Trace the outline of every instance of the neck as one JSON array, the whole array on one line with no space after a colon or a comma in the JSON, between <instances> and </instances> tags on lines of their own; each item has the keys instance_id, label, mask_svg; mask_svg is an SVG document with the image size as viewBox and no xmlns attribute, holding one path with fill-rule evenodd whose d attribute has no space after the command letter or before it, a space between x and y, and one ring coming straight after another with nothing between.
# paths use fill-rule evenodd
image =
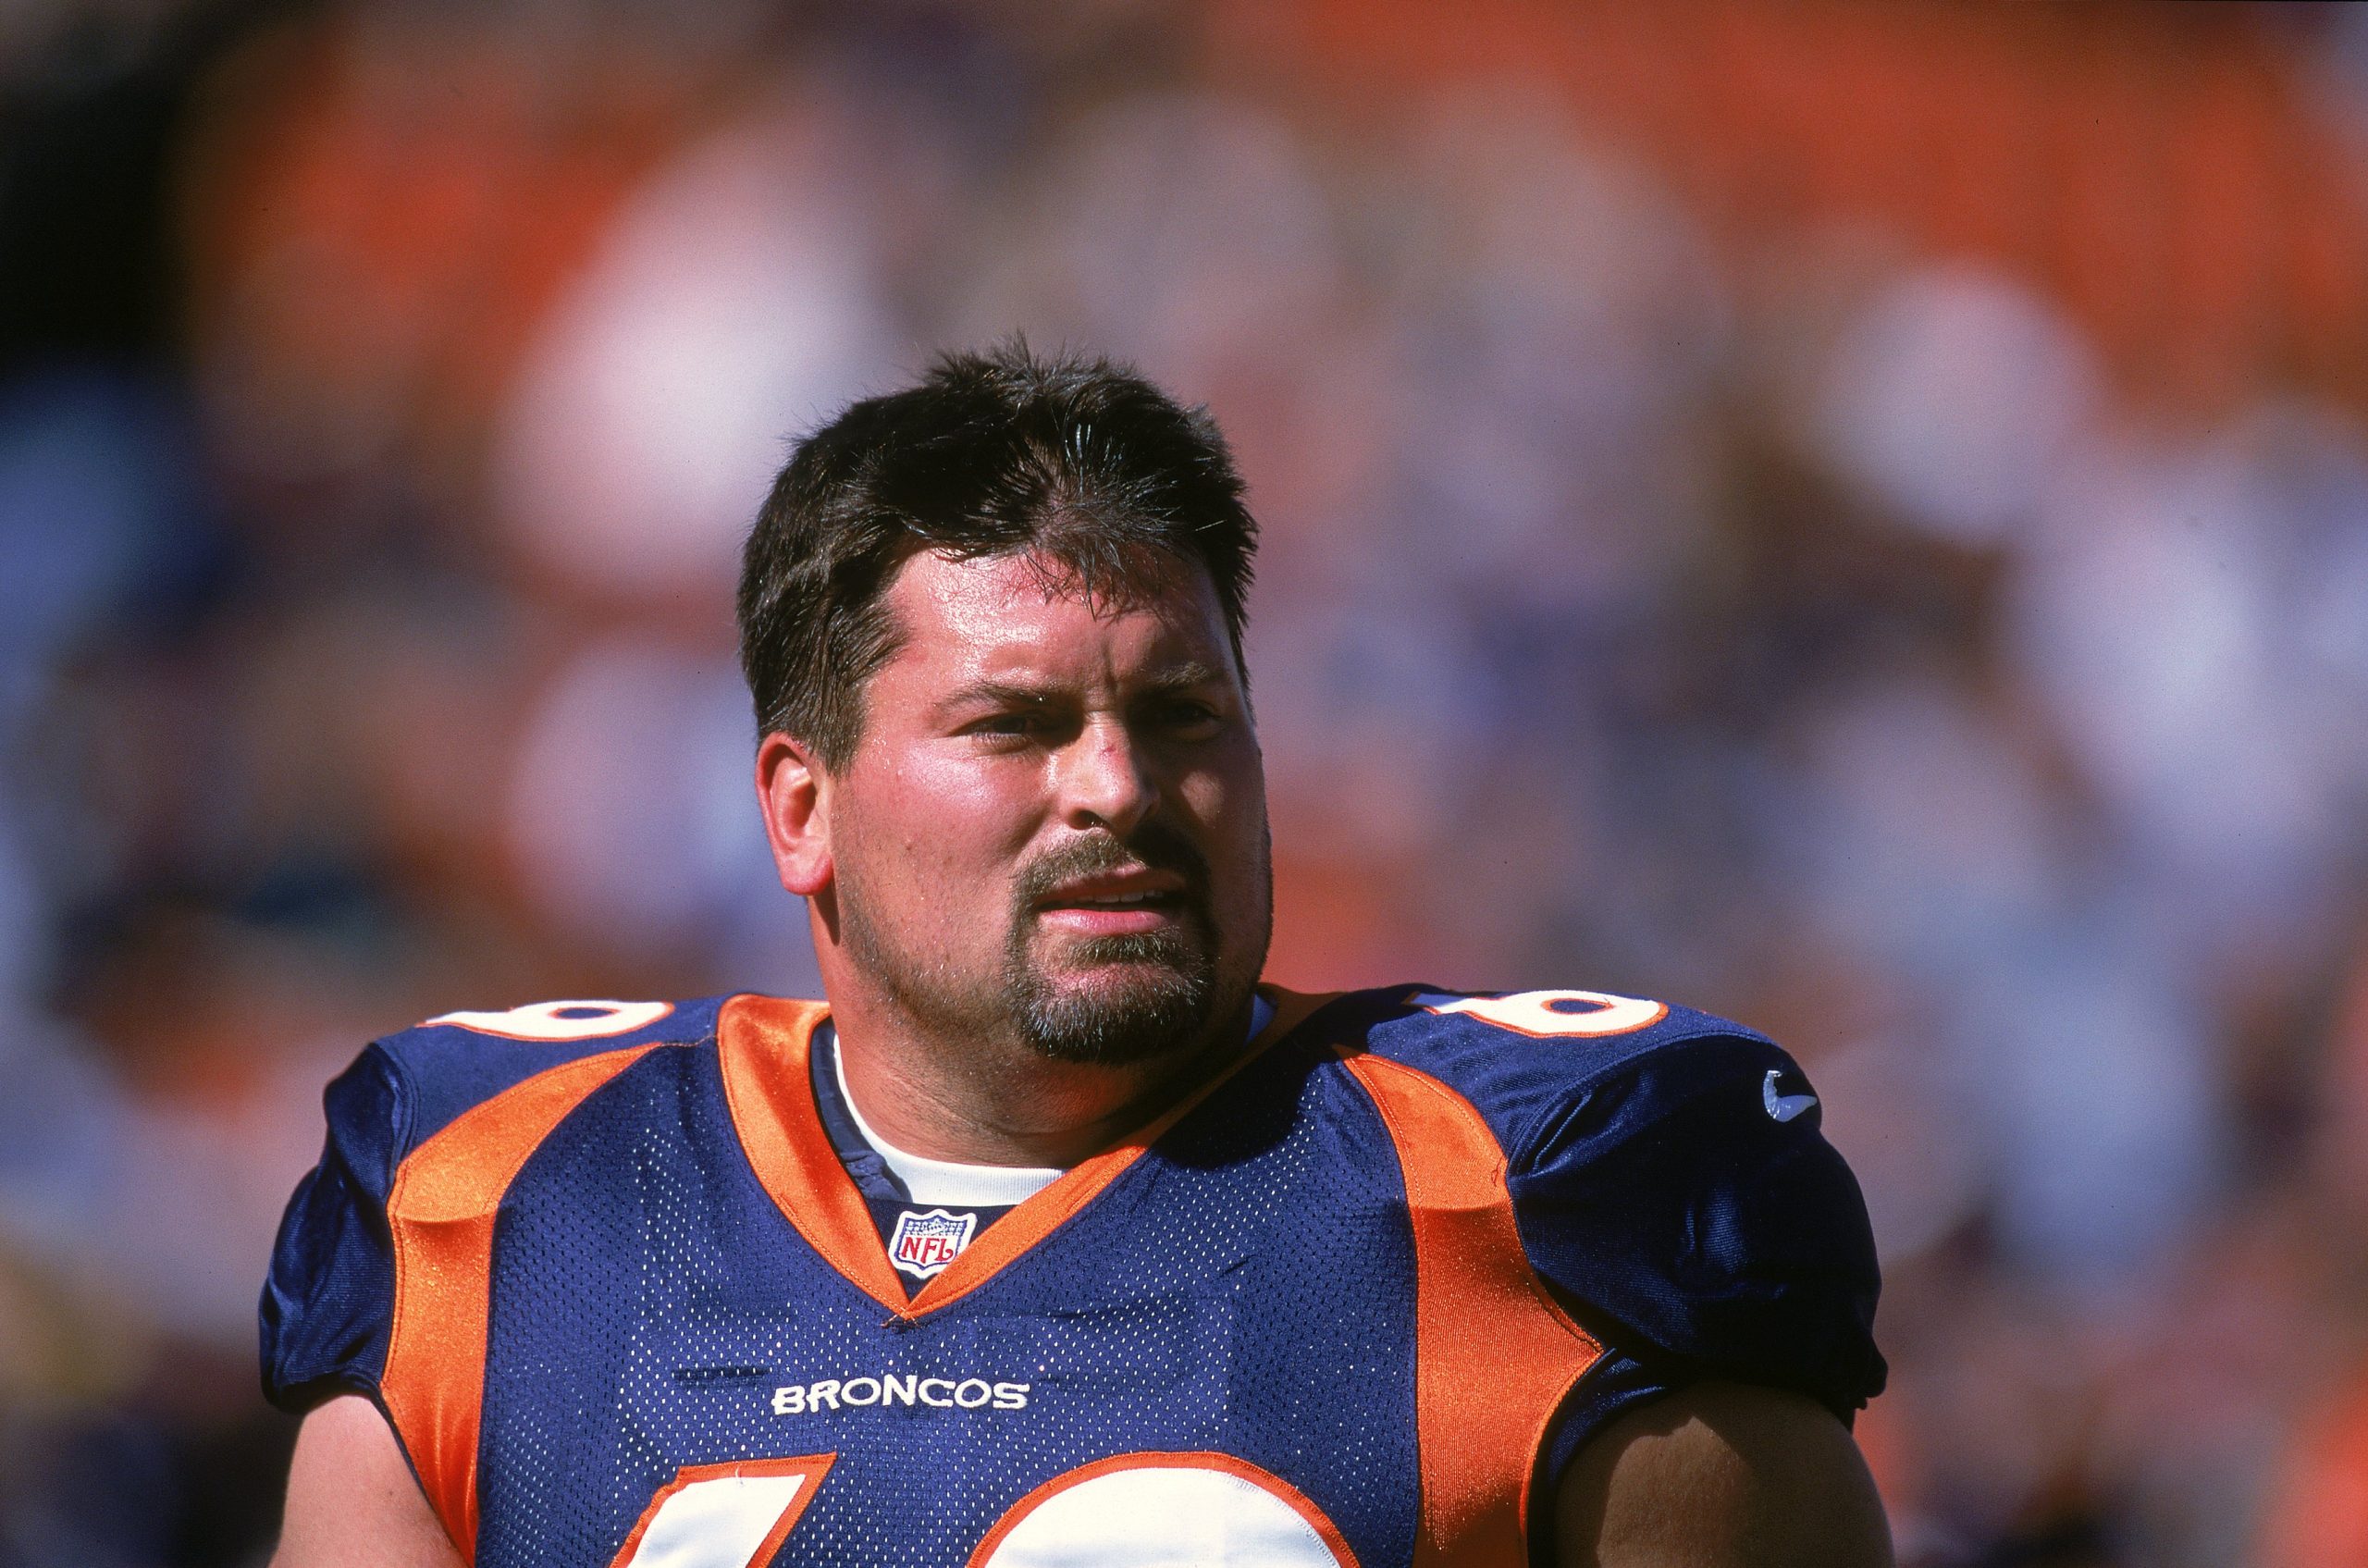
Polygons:
<instances>
[{"instance_id":1,"label":"neck","mask_svg":"<svg viewBox=\"0 0 2368 1568\"><path fill-rule=\"evenodd\" d=\"M974 1164L1066 1168L1092 1157L1157 1117L1240 1051L1253 1006L1249 999L1188 1046L1147 1061L1118 1066L1058 1062L1017 1043L939 1040L899 1009L854 987L856 994L830 994L846 1087L880 1136L902 1150L931 1159Z\"/></svg>"}]
</instances>

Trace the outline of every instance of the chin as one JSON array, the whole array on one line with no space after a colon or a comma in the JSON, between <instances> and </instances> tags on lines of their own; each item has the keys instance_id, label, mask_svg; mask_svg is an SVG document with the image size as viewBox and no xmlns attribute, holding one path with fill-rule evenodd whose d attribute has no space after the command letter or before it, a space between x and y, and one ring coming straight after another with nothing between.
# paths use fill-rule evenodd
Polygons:
<instances>
[{"instance_id":1,"label":"chin","mask_svg":"<svg viewBox=\"0 0 2368 1568\"><path fill-rule=\"evenodd\" d=\"M1187 968L1140 959L1096 964L1083 972L1030 975L1020 994L1018 1014L1024 1035L1034 1048L1055 1060L1118 1066L1152 1060L1195 1045L1208 1031L1215 1000L1213 971L1203 964Z\"/></svg>"}]
</instances>

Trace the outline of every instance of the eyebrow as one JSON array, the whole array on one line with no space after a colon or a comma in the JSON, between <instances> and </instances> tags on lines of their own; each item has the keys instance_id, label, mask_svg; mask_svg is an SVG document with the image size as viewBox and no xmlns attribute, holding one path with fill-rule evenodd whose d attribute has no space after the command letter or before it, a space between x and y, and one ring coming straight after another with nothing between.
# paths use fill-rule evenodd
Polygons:
<instances>
[{"instance_id":1,"label":"eyebrow","mask_svg":"<svg viewBox=\"0 0 2368 1568\"><path fill-rule=\"evenodd\" d=\"M1151 691L1170 692L1225 683L1226 678L1222 672L1198 660L1185 660L1166 667L1144 683Z\"/></svg>"},{"instance_id":2,"label":"eyebrow","mask_svg":"<svg viewBox=\"0 0 2368 1568\"><path fill-rule=\"evenodd\" d=\"M978 704L1039 708L1055 699L1061 689L1053 685L986 677L967 684L945 695L934 706L942 713ZM1223 673L1200 660L1184 660L1161 669L1143 683L1143 690L1152 693L1174 693L1225 683Z\"/></svg>"}]
</instances>

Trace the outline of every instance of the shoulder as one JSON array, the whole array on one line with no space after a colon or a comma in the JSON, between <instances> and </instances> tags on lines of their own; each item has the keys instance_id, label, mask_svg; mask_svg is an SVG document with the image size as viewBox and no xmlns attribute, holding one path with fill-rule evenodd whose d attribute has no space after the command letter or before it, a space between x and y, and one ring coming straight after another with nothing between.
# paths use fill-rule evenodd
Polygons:
<instances>
[{"instance_id":1,"label":"shoulder","mask_svg":"<svg viewBox=\"0 0 2368 1568\"><path fill-rule=\"evenodd\" d=\"M543 1137L594 1092L657 1048L709 1042L728 997L683 1002L556 1001L495 1011L452 1011L375 1040L327 1089L324 1101L327 1134L320 1161L299 1185L281 1221L260 1303L260 1343L265 1395L287 1410L302 1411L340 1391L378 1395L391 1347L403 1267L397 1232L406 1216L446 1221L483 1216Z\"/></svg>"},{"instance_id":2,"label":"shoulder","mask_svg":"<svg viewBox=\"0 0 2368 1568\"><path fill-rule=\"evenodd\" d=\"M1575 1114L1630 1124L1704 1093L1739 1094L1765 1113L1769 1098L1788 1121L1802 1105L1798 1069L1786 1054L1761 1033L1736 1022L1674 1004L1580 988L1549 988L1507 993L1462 993L1427 984L1409 983L1346 994L1320 1006L1302 1028L1321 1031L1330 1045L1350 1054L1368 1054L1432 1077L1472 1106L1516 1167L1563 1130Z\"/></svg>"},{"instance_id":3,"label":"shoulder","mask_svg":"<svg viewBox=\"0 0 2368 1568\"><path fill-rule=\"evenodd\" d=\"M377 1038L330 1088L327 1105L334 1123L342 1105L376 1120L392 1120L397 1144L413 1149L468 1112L544 1075L599 1057L603 1066L620 1066L654 1046L699 1044L713 1040L726 995L679 1001L555 1000L495 1010L457 1009Z\"/></svg>"},{"instance_id":4,"label":"shoulder","mask_svg":"<svg viewBox=\"0 0 2368 1568\"><path fill-rule=\"evenodd\" d=\"M1474 995L1409 984L1340 996L1317 1008L1300 1027L1313 1043L1340 1053L1360 1078L1412 1072L1468 1106L1495 1142L1505 1195L1530 1266L1600 1340L1650 1369L1659 1388L1708 1375L1801 1390L1844 1414L1881 1389L1884 1368L1870 1334L1881 1276L1860 1191L1840 1154L1823 1138L1817 1093L1793 1059L1762 1033L1729 1020L1662 1002L1569 988ZM1574 1441L1619 1402L1610 1398L1594 1416L1566 1426Z\"/></svg>"}]
</instances>

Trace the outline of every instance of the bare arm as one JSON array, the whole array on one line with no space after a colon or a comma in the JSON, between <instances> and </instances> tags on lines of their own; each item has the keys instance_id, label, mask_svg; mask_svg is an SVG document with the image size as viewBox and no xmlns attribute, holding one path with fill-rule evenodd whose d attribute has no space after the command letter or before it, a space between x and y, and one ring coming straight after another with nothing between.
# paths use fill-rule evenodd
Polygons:
<instances>
[{"instance_id":1,"label":"bare arm","mask_svg":"<svg viewBox=\"0 0 2368 1568\"><path fill-rule=\"evenodd\" d=\"M348 1394L312 1410L302 1425L291 1464L281 1537L270 1568L461 1568L461 1559L427 1503L382 1414L367 1399Z\"/></svg>"},{"instance_id":2,"label":"bare arm","mask_svg":"<svg viewBox=\"0 0 2368 1568\"><path fill-rule=\"evenodd\" d=\"M1830 1412L1803 1396L1739 1384L1713 1382L1693 1386L1631 1413L1591 1439L1564 1475L1554 1500L1558 1568L1891 1568L1893 1562L1883 1509L1863 1459L1846 1429Z\"/></svg>"}]
</instances>

